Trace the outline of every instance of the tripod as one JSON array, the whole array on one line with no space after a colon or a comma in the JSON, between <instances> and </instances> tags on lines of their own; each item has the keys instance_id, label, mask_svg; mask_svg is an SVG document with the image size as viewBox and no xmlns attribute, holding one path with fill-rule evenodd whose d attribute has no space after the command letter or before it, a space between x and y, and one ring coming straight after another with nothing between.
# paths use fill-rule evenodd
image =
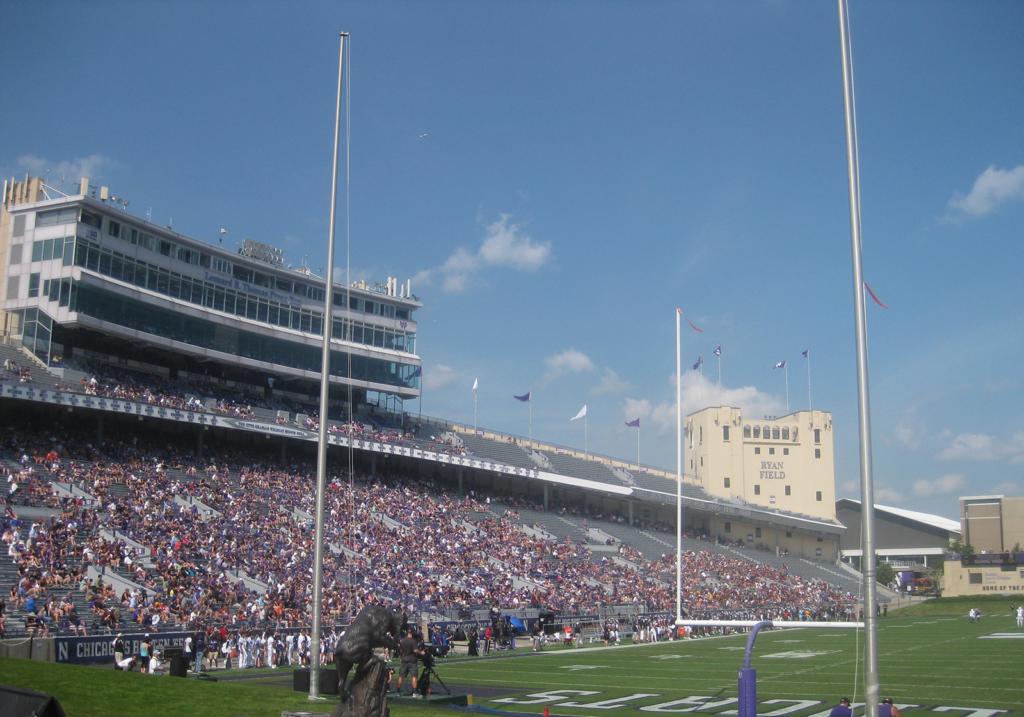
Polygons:
<instances>
[{"instance_id":1,"label":"tripod","mask_svg":"<svg viewBox=\"0 0 1024 717\"><path fill-rule=\"evenodd\" d=\"M451 691L436 672L433 667L433 661L429 663L424 662L424 667L417 683L417 689L425 699L427 696L432 676L436 679L439 685L444 689L446 694L450 695Z\"/></svg>"}]
</instances>

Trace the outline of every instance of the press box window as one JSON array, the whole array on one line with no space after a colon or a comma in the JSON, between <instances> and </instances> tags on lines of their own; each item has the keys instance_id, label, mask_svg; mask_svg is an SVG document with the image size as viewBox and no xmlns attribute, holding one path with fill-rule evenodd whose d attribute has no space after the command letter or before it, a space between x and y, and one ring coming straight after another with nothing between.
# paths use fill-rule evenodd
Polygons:
<instances>
[{"instance_id":1,"label":"press box window","mask_svg":"<svg viewBox=\"0 0 1024 717\"><path fill-rule=\"evenodd\" d=\"M36 227L49 225L68 223L76 221L78 217L78 211L77 207L72 207L36 213Z\"/></svg>"}]
</instances>

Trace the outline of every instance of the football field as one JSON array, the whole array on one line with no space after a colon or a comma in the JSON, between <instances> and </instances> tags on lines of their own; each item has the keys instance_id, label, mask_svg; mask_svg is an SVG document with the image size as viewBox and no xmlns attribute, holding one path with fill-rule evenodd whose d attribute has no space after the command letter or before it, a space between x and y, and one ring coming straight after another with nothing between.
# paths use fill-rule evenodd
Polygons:
<instances>
[{"instance_id":1,"label":"football field","mask_svg":"<svg viewBox=\"0 0 1024 717\"><path fill-rule=\"evenodd\" d=\"M638 712L663 713L701 712L726 716L737 714L737 675L742 666L747 638L746 633L667 643L603 647L602 643L578 649L558 648L488 660L439 660L436 671L452 690L475 692L474 705L496 710L532 714L573 715ZM882 696L891 696L904 713L935 712L958 717L984 717L1024 709L1024 629L1017 628L1015 619L1008 615L984 617L980 623L969 623L966 617L922 617L890 618L879 622L879 666ZM840 697L847 696L858 706L863 702L863 631L825 628L761 631L756 640L751 665L757 672L758 714L764 717L825 717Z\"/></svg>"}]
</instances>

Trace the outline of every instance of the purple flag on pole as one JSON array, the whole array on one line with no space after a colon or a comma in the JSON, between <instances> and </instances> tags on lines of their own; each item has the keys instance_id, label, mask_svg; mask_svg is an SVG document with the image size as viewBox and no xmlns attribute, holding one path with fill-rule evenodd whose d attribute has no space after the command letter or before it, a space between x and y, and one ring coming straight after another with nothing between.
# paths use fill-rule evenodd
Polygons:
<instances>
[{"instance_id":1,"label":"purple flag on pole","mask_svg":"<svg viewBox=\"0 0 1024 717\"><path fill-rule=\"evenodd\" d=\"M693 365L693 369L695 370L699 369L699 368L703 363L702 355L700 355L697 362Z\"/></svg>"},{"instance_id":2,"label":"purple flag on pole","mask_svg":"<svg viewBox=\"0 0 1024 717\"><path fill-rule=\"evenodd\" d=\"M783 360L773 366L773 369L781 368L785 368L786 366L786 362L787 361Z\"/></svg>"},{"instance_id":3,"label":"purple flag on pole","mask_svg":"<svg viewBox=\"0 0 1024 717\"><path fill-rule=\"evenodd\" d=\"M625 426L626 425L630 427L635 427L639 428L640 426L640 418L638 418L633 421L629 422L626 422Z\"/></svg>"},{"instance_id":4,"label":"purple flag on pole","mask_svg":"<svg viewBox=\"0 0 1024 717\"><path fill-rule=\"evenodd\" d=\"M722 352L721 347L721 345L719 345L714 352L716 356L721 356Z\"/></svg>"},{"instance_id":5,"label":"purple flag on pole","mask_svg":"<svg viewBox=\"0 0 1024 717\"><path fill-rule=\"evenodd\" d=\"M802 352L802 354L805 358L809 358L809 349Z\"/></svg>"},{"instance_id":6,"label":"purple flag on pole","mask_svg":"<svg viewBox=\"0 0 1024 717\"><path fill-rule=\"evenodd\" d=\"M514 396L515 399L522 402L531 402L531 391L526 394L521 396Z\"/></svg>"}]
</instances>

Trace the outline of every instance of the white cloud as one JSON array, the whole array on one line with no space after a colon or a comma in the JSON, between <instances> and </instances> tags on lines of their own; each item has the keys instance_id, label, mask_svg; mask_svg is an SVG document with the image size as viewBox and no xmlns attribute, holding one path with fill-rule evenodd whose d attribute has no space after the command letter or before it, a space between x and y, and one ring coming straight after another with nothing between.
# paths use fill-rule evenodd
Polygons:
<instances>
[{"instance_id":1,"label":"white cloud","mask_svg":"<svg viewBox=\"0 0 1024 717\"><path fill-rule=\"evenodd\" d=\"M980 175L967 195L956 192L949 202L949 207L968 215L981 216L993 212L1004 202L1010 200L1024 201L1024 165L1019 165L1011 170L1001 170L991 166Z\"/></svg>"},{"instance_id":2,"label":"white cloud","mask_svg":"<svg viewBox=\"0 0 1024 717\"><path fill-rule=\"evenodd\" d=\"M1019 494L1021 489L1018 483L1010 480L1007 480L991 486L987 491L988 493L1006 495L1015 495Z\"/></svg>"},{"instance_id":3,"label":"white cloud","mask_svg":"<svg viewBox=\"0 0 1024 717\"><path fill-rule=\"evenodd\" d=\"M1017 433L1006 441L985 434L963 433L959 434L952 439L948 445L939 452L938 457L943 460L959 460L992 461L1007 459L1012 466L1024 463L1024 431ZM944 432L943 437L948 438L951 434Z\"/></svg>"},{"instance_id":4,"label":"white cloud","mask_svg":"<svg viewBox=\"0 0 1024 717\"><path fill-rule=\"evenodd\" d=\"M895 437L896 443L908 449L915 450L919 447L923 439L927 437L927 431L923 423L918 417L916 407L911 407L904 412L895 430Z\"/></svg>"},{"instance_id":5,"label":"white cloud","mask_svg":"<svg viewBox=\"0 0 1024 717\"><path fill-rule=\"evenodd\" d=\"M78 183L83 177L89 178L91 186L105 177L103 169L115 169L119 166L115 161L101 154L94 154L89 156L55 162L31 155L19 157L16 162L19 171L14 174L28 172L34 176L46 178L49 170L49 184L59 189L62 176L64 178L64 193L71 193L73 189L72 185Z\"/></svg>"},{"instance_id":6,"label":"white cloud","mask_svg":"<svg viewBox=\"0 0 1024 717\"><path fill-rule=\"evenodd\" d=\"M901 503L904 499L903 495L894 489L882 486L884 487L876 487L874 490L874 495L875 503Z\"/></svg>"},{"instance_id":7,"label":"white cloud","mask_svg":"<svg viewBox=\"0 0 1024 717\"><path fill-rule=\"evenodd\" d=\"M914 482L913 486L913 490L915 494L922 497L926 497L938 494L946 494L956 492L967 483L964 475L951 473L931 481L925 479L921 479Z\"/></svg>"},{"instance_id":8,"label":"white cloud","mask_svg":"<svg viewBox=\"0 0 1024 717\"><path fill-rule=\"evenodd\" d=\"M591 389L591 393L595 395L610 394L617 394L623 392L631 386L630 382L620 379L616 372L609 367L605 367L600 384Z\"/></svg>"},{"instance_id":9,"label":"white cloud","mask_svg":"<svg viewBox=\"0 0 1024 717\"><path fill-rule=\"evenodd\" d=\"M859 480L851 479L840 484L840 489L842 493L849 497L853 497L859 500L861 491L861 485Z\"/></svg>"},{"instance_id":10,"label":"white cloud","mask_svg":"<svg viewBox=\"0 0 1024 717\"><path fill-rule=\"evenodd\" d=\"M424 369L424 388L430 390L437 390L448 386L456 382L458 375L456 371L450 367L440 364L427 366Z\"/></svg>"},{"instance_id":11,"label":"white cloud","mask_svg":"<svg viewBox=\"0 0 1024 717\"><path fill-rule=\"evenodd\" d=\"M681 403L683 417L709 406L730 406L740 408L745 417L756 420L765 415L781 415L785 413L785 402L778 397L762 393L752 386L730 389L709 380L696 371L683 373L681 387ZM659 434L675 433L676 427L676 405L673 394L671 399L653 405L647 400L626 398L622 406L624 416L628 421L639 417ZM670 374L669 383L674 387L676 375Z\"/></svg>"},{"instance_id":12,"label":"white cloud","mask_svg":"<svg viewBox=\"0 0 1024 717\"><path fill-rule=\"evenodd\" d=\"M560 353L545 358L545 363L548 367L548 371L542 379L546 383L556 379L568 373L577 373L595 370L595 366L589 357L574 348L570 348Z\"/></svg>"},{"instance_id":13,"label":"white cloud","mask_svg":"<svg viewBox=\"0 0 1024 717\"><path fill-rule=\"evenodd\" d=\"M431 284L436 274L440 276L442 290L449 293L462 293L472 286L474 277L483 269L489 267L502 267L521 271L534 272L543 267L551 258L551 242L536 242L523 232L521 226L510 221L512 217L503 213L498 220L485 227L485 238L475 253L461 246L438 268L420 271L413 280L418 284Z\"/></svg>"}]
</instances>

